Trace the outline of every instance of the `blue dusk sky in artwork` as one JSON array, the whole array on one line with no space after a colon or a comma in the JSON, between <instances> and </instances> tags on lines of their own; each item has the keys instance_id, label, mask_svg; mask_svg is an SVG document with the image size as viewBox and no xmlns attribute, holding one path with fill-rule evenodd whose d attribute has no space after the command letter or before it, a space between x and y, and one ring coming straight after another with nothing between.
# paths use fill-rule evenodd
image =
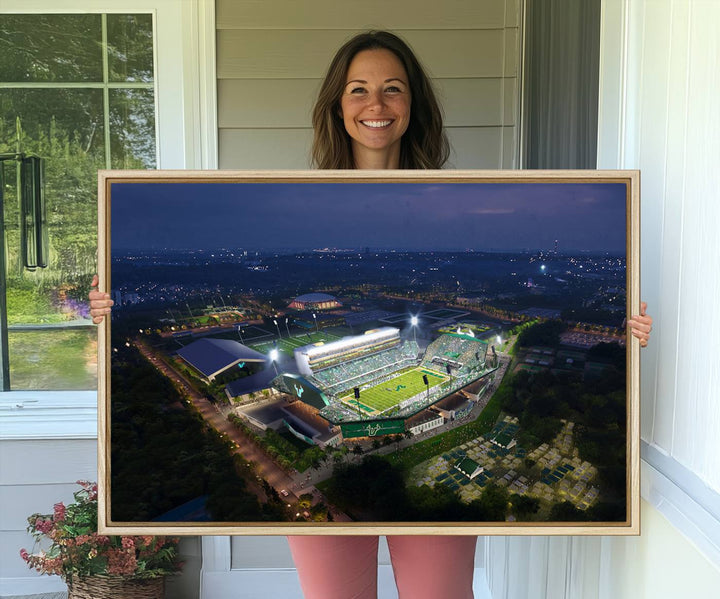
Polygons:
<instances>
[{"instance_id":1,"label":"blue dusk sky in artwork","mask_svg":"<svg viewBox=\"0 0 720 599\"><path fill-rule=\"evenodd\" d=\"M114 182L111 187L111 243L113 249L202 249L241 248L257 250L303 250L327 247L344 249L359 248L410 250L552 250L557 239L561 250L624 253L626 241L626 186L619 183L222 183Z\"/></svg>"}]
</instances>

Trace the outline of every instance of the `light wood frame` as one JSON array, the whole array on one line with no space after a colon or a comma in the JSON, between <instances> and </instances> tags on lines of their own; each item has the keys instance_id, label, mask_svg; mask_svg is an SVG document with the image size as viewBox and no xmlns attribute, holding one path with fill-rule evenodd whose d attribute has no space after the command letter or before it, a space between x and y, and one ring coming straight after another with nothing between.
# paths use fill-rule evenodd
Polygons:
<instances>
[{"instance_id":1,"label":"light wood frame","mask_svg":"<svg viewBox=\"0 0 720 599\"><path fill-rule=\"evenodd\" d=\"M110 519L110 408L111 404L110 381L110 319L106 319L99 328L98 458L99 504L99 532L109 534L141 534L196 535L238 534L246 535L327 534L375 534L540 535L638 535L640 531L640 510L639 341L628 335L626 383L626 490L626 520L622 522L407 522L298 523L294 522L263 523L253 522L117 522ZM111 187L115 183L151 182L258 183L409 183L430 184L463 183L621 183L626 186L626 316L637 313L640 305L640 231L639 227L640 171L624 170L620 171L100 171L98 180L99 212L99 290L110 290Z\"/></svg>"}]
</instances>

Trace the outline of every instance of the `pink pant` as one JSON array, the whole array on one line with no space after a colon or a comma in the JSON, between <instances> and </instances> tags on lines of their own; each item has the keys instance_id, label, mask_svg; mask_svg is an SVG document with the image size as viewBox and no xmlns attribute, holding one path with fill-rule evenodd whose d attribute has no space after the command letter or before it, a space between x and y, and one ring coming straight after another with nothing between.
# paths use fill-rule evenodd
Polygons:
<instances>
[{"instance_id":1,"label":"pink pant","mask_svg":"<svg viewBox=\"0 0 720 599\"><path fill-rule=\"evenodd\" d=\"M387 538L399 599L473 599L472 585L474 568L474 559L477 537L473 536L388 536ZM377 599L377 568L378 536L289 536L288 541L299 576L305 599Z\"/></svg>"}]
</instances>

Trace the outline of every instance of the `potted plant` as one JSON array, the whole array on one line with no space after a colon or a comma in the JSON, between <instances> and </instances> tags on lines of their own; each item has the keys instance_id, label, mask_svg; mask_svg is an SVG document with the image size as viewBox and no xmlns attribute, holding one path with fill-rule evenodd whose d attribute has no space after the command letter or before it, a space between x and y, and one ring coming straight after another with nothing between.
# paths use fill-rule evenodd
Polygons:
<instances>
[{"instance_id":1,"label":"potted plant","mask_svg":"<svg viewBox=\"0 0 720 599\"><path fill-rule=\"evenodd\" d=\"M62 503L55 504L53 514L34 514L28 517L28 532L36 539L32 554L21 548L20 555L27 564L42 574L60 575L68 586L68 599L99 599L107 597L122 599L163 599L165 576L179 572L182 566L178 558L178 539L153 536L110 536L97 534L97 484L86 481L77 481L81 488L74 493L75 502L66 506Z\"/></svg>"}]
</instances>

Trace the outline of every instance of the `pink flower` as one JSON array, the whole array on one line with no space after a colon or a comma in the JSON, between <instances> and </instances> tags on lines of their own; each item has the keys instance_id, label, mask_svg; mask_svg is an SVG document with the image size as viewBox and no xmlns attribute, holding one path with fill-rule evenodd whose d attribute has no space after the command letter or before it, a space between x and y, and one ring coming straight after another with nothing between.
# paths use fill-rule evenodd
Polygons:
<instances>
[{"instance_id":1,"label":"pink flower","mask_svg":"<svg viewBox=\"0 0 720 599\"><path fill-rule=\"evenodd\" d=\"M29 561L30 556L26 549L22 548L20 551L20 555L22 559L26 562L30 562Z\"/></svg>"},{"instance_id":2,"label":"pink flower","mask_svg":"<svg viewBox=\"0 0 720 599\"><path fill-rule=\"evenodd\" d=\"M37 518L35 522L35 528L40 532L44 534L48 534L53 527L53 522L50 520L45 520L41 518Z\"/></svg>"},{"instance_id":3,"label":"pink flower","mask_svg":"<svg viewBox=\"0 0 720 599\"><path fill-rule=\"evenodd\" d=\"M108 573L112 575L130 575L134 573L137 566L137 561L134 552L122 549L116 549L112 548L108 550Z\"/></svg>"},{"instance_id":4,"label":"pink flower","mask_svg":"<svg viewBox=\"0 0 720 599\"><path fill-rule=\"evenodd\" d=\"M121 543L123 548L130 549L135 547L135 543L133 539L130 537L122 537Z\"/></svg>"},{"instance_id":5,"label":"pink flower","mask_svg":"<svg viewBox=\"0 0 720 599\"><path fill-rule=\"evenodd\" d=\"M61 502L54 505L54 520L57 522L61 521L65 519L66 511L66 506Z\"/></svg>"}]
</instances>

